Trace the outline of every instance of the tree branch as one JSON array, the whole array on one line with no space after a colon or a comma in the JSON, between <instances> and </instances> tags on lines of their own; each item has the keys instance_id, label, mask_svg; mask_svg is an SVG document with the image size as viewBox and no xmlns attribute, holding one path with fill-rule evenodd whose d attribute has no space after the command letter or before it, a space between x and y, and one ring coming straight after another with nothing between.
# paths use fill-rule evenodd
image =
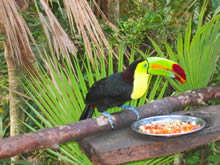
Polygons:
<instances>
[{"instance_id":1,"label":"tree branch","mask_svg":"<svg viewBox=\"0 0 220 165\"><path fill-rule=\"evenodd\" d=\"M112 129L106 117L100 116L101 117L81 121L67 125L51 128L40 130L35 132L17 136L7 138L0 140L0 159L10 157L19 154L30 152L41 149L46 148L58 149L59 145L66 142L73 141L81 140L82 138L95 133ZM140 117L143 118L149 116L166 114L183 109L185 107L191 105L203 105L206 101L215 99L220 98L220 86L214 86L196 90L188 91L182 94L175 96L168 97L160 100L158 100L137 108L140 114ZM115 129L118 128L128 126L132 122L136 120L136 115L128 110L125 110L120 112L112 114L113 119L115 124Z\"/></svg>"}]
</instances>

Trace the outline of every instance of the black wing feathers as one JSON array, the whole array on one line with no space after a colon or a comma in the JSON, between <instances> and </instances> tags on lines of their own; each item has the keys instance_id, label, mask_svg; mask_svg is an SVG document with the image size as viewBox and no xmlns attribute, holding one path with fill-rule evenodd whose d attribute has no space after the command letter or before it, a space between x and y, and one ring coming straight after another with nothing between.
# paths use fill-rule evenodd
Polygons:
<instances>
[{"instance_id":1,"label":"black wing feathers","mask_svg":"<svg viewBox=\"0 0 220 165\"><path fill-rule=\"evenodd\" d=\"M95 105L98 109L100 112L104 111L108 108L116 106L118 106L129 100L130 100L130 96L132 91L132 85L129 84L122 80L122 78L121 73L115 73L115 74L100 80L93 84L93 86L89 89L85 102L90 105Z\"/></svg>"}]
</instances>

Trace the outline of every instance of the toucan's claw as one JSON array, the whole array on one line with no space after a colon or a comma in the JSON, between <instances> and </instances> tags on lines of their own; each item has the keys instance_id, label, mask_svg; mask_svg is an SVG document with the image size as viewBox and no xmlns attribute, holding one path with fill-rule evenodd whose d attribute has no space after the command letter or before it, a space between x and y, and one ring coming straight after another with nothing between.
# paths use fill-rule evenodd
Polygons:
<instances>
[{"instance_id":1,"label":"toucan's claw","mask_svg":"<svg viewBox=\"0 0 220 165\"><path fill-rule=\"evenodd\" d=\"M136 110L137 109L132 106L123 105L121 107L124 109L126 109L130 110L136 114L137 118L138 121L140 117L140 116L138 111Z\"/></svg>"},{"instance_id":2,"label":"toucan's claw","mask_svg":"<svg viewBox=\"0 0 220 165\"><path fill-rule=\"evenodd\" d=\"M108 117L110 124L113 130L114 128L114 122L110 113L106 112L102 112L103 115L107 117Z\"/></svg>"}]
</instances>

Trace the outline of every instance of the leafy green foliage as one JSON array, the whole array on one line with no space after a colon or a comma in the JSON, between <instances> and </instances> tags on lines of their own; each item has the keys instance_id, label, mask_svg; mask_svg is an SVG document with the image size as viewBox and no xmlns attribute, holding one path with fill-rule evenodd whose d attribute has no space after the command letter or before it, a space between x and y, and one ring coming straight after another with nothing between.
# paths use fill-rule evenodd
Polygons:
<instances>
[{"instance_id":1,"label":"leafy green foliage","mask_svg":"<svg viewBox=\"0 0 220 165\"><path fill-rule=\"evenodd\" d=\"M173 162L173 158L174 159L176 155L175 154L173 155L167 156L163 156L158 158L154 158L146 160L138 161L129 163L125 163L122 165L156 165L154 164L159 165L167 165Z\"/></svg>"},{"instance_id":2,"label":"leafy green foliage","mask_svg":"<svg viewBox=\"0 0 220 165\"><path fill-rule=\"evenodd\" d=\"M9 113L9 109L8 105L2 108L0 108L0 139L6 136L7 134L8 136L8 129L10 125L10 122L8 117Z\"/></svg>"},{"instance_id":3,"label":"leafy green foliage","mask_svg":"<svg viewBox=\"0 0 220 165\"><path fill-rule=\"evenodd\" d=\"M201 7L202 2L198 0L192 1L187 1L183 0L175 1L153 0L147 1L139 1L123 0L121 3L121 18L119 24L119 34L123 36L122 40L129 44L143 47L151 47L147 37L148 36L152 37L158 43L162 44L163 41L166 41L170 43L175 44L175 40L177 37L178 33L183 32L188 22L189 17L194 11L195 18L193 19L193 23L197 23L197 15L196 15L199 11Z\"/></svg>"},{"instance_id":4,"label":"leafy green foliage","mask_svg":"<svg viewBox=\"0 0 220 165\"><path fill-rule=\"evenodd\" d=\"M208 163L209 161L208 165L215 165L220 164L220 156L218 155L209 155L207 158Z\"/></svg>"},{"instance_id":5,"label":"leafy green foliage","mask_svg":"<svg viewBox=\"0 0 220 165\"><path fill-rule=\"evenodd\" d=\"M218 144L220 144L217 140L217 142L211 142L209 145L210 150L210 154L207 156L206 161L208 165L215 165L220 164L220 145Z\"/></svg>"},{"instance_id":6,"label":"leafy green foliage","mask_svg":"<svg viewBox=\"0 0 220 165\"><path fill-rule=\"evenodd\" d=\"M198 164L200 161L200 152L196 152L195 154L190 157L187 157L185 160L187 164Z\"/></svg>"},{"instance_id":7,"label":"leafy green foliage","mask_svg":"<svg viewBox=\"0 0 220 165\"><path fill-rule=\"evenodd\" d=\"M219 142L211 142L210 144L203 146L200 147L196 149L194 149L185 153L184 159L185 163L194 165L201 164L214 165L218 165L220 162L220 154Z\"/></svg>"},{"instance_id":8,"label":"leafy green foliage","mask_svg":"<svg viewBox=\"0 0 220 165\"><path fill-rule=\"evenodd\" d=\"M173 33L176 33L176 30L180 30L167 25L169 21L166 18L166 17L168 10L162 5L156 9L152 7L135 2L133 2L133 5L130 5L134 8L131 10L127 10L130 12L127 17L124 16L119 23L119 34L123 35L123 41L124 41L128 44L133 45L137 45L137 46L146 44L147 36L148 35L158 39L156 41L160 41L162 37L163 39L168 38L166 39L172 38Z\"/></svg>"},{"instance_id":9,"label":"leafy green foliage","mask_svg":"<svg viewBox=\"0 0 220 165\"><path fill-rule=\"evenodd\" d=\"M220 1L218 0L211 0L212 2L212 7L216 14L220 12ZM214 13L214 15L215 15L215 14Z\"/></svg>"},{"instance_id":10,"label":"leafy green foliage","mask_svg":"<svg viewBox=\"0 0 220 165\"><path fill-rule=\"evenodd\" d=\"M180 92L192 89L202 88L207 86L211 79L216 69L217 59L219 58L220 44L220 15L217 15L207 24L203 26L199 22L197 30L194 36L192 36L191 19L189 21L185 34L184 39L180 34L178 37L177 45L176 49L177 55L173 52L169 44L165 43L166 50L169 57L173 60L178 62L184 69L186 73L186 83L182 84L179 83L170 79L169 80L172 85ZM150 39L153 45L159 56L165 57L165 54L154 41ZM205 6L204 6L200 15L200 22L202 21Z\"/></svg>"},{"instance_id":11,"label":"leafy green foliage","mask_svg":"<svg viewBox=\"0 0 220 165\"><path fill-rule=\"evenodd\" d=\"M41 165L41 163L36 163L28 161L16 161L4 160L0 160L1 165L5 165L12 164L12 163L16 165L16 164L19 165Z\"/></svg>"},{"instance_id":12,"label":"leafy green foliage","mask_svg":"<svg viewBox=\"0 0 220 165\"><path fill-rule=\"evenodd\" d=\"M211 153L207 158L206 160L208 163L208 165L215 165L220 164L220 145L219 145L220 143L218 142L211 142L209 145Z\"/></svg>"}]
</instances>

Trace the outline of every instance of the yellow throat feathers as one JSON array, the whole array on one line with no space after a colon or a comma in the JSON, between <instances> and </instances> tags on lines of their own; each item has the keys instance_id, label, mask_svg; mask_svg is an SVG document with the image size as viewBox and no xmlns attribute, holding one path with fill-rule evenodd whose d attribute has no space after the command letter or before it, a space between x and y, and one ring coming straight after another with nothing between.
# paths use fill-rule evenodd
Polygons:
<instances>
[{"instance_id":1,"label":"yellow throat feathers","mask_svg":"<svg viewBox=\"0 0 220 165\"><path fill-rule=\"evenodd\" d=\"M140 62L137 66L135 70L134 75L133 90L131 94L131 99L137 99L143 96L146 91L148 86L148 82L149 74L147 74L148 65L147 61L142 61L144 62Z\"/></svg>"}]
</instances>

